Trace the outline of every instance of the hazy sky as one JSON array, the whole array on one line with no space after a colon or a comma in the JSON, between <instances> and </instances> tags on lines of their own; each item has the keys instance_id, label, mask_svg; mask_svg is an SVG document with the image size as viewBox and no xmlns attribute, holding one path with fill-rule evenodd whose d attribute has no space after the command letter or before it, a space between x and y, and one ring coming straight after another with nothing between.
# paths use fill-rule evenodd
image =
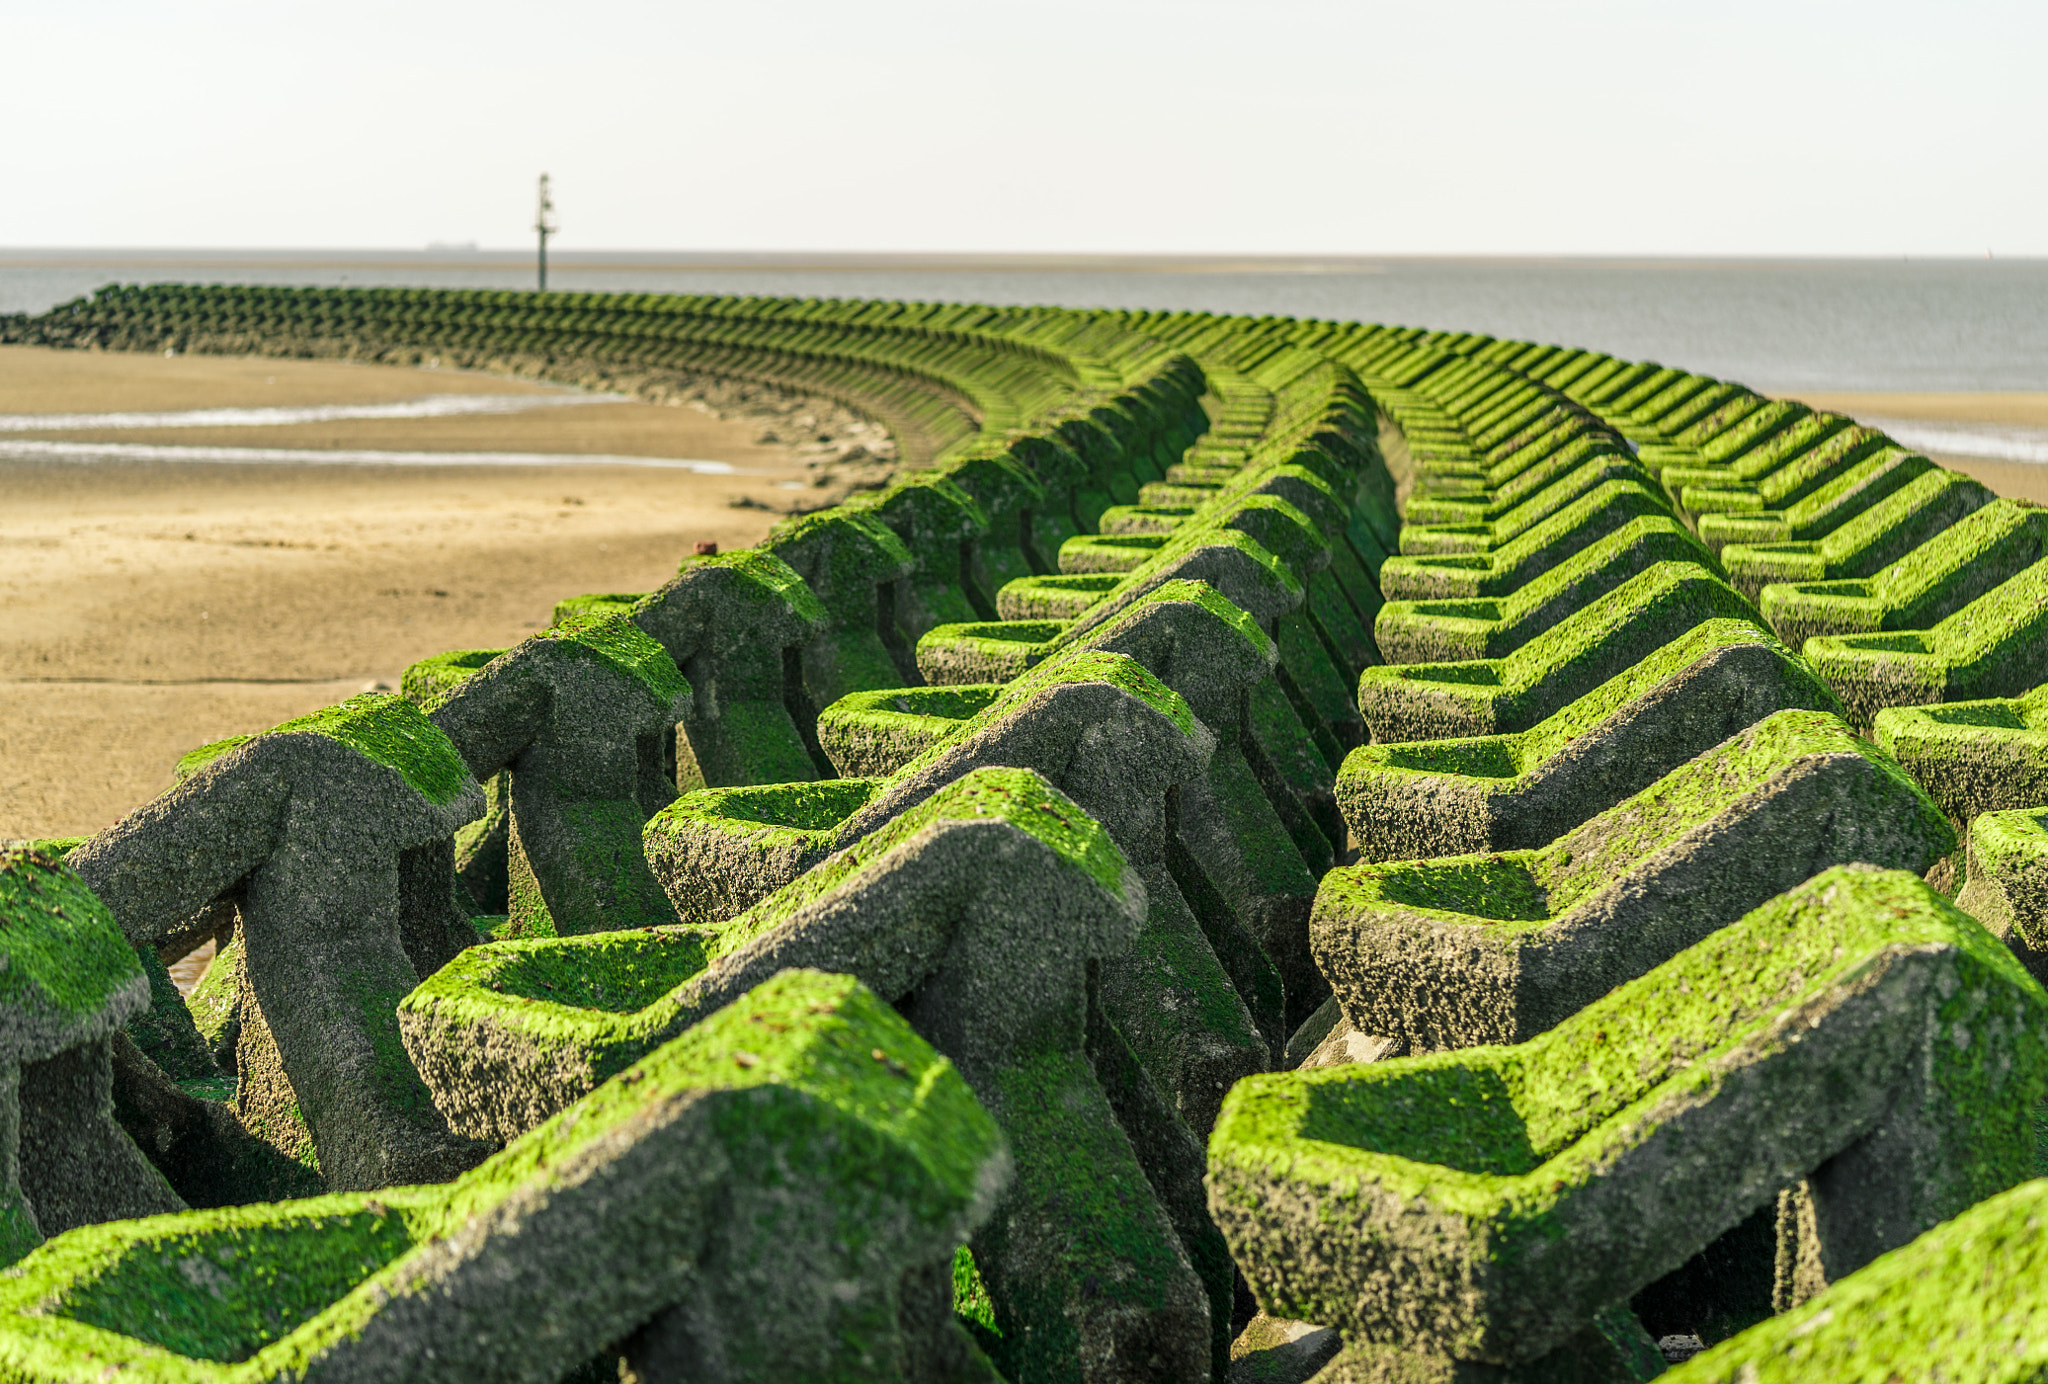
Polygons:
<instances>
[{"instance_id":1,"label":"hazy sky","mask_svg":"<svg viewBox=\"0 0 2048 1384\"><path fill-rule=\"evenodd\" d=\"M327 0L0 0L0 246L422 246L431 241L527 244L534 175L554 174L564 249L797 249L1287 253L2048 254L2048 4L2040 0L1718 0L1685 4L1523 0L1264 0L1040 0L1032 4L873 0L732 0L728 3Z\"/></svg>"}]
</instances>

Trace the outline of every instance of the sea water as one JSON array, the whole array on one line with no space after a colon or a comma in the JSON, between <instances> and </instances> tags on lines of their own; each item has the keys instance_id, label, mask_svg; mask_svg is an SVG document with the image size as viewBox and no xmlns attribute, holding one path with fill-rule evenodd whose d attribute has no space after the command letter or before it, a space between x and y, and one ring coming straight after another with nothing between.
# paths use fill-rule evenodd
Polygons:
<instances>
[{"instance_id":1,"label":"sea water","mask_svg":"<svg viewBox=\"0 0 2048 1384\"><path fill-rule=\"evenodd\" d=\"M1603 349L1619 356L1674 364L1767 390L2048 390L2048 260L1426 259L1422 258L1174 259L585 252L551 256L550 288L566 291L722 293L1202 310L1417 325ZM525 289L533 286L531 258L510 252L0 251L0 312L38 312L109 283L169 282Z\"/></svg>"}]
</instances>

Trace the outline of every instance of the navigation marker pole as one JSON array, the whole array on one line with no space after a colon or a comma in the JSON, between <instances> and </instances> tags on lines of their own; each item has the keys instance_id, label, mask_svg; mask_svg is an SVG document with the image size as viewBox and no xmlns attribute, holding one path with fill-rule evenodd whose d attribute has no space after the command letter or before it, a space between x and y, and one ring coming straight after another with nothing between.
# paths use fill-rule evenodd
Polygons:
<instances>
[{"instance_id":1,"label":"navigation marker pole","mask_svg":"<svg viewBox=\"0 0 2048 1384\"><path fill-rule=\"evenodd\" d=\"M538 236L538 292L543 293L547 292L547 242L549 235L559 231L559 226L550 218L554 208L550 193L550 176L544 172L539 177L537 214L534 228Z\"/></svg>"}]
</instances>

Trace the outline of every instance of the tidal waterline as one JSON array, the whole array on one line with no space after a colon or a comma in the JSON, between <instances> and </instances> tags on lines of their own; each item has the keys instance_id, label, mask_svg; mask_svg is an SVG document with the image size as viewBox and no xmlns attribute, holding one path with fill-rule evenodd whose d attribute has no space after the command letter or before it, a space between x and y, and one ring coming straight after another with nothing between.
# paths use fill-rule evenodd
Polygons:
<instances>
[{"instance_id":1,"label":"tidal waterline","mask_svg":"<svg viewBox=\"0 0 2048 1384\"><path fill-rule=\"evenodd\" d=\"M1658 360L1772 390L2048 391L2048 260L1493 259L867 255L553 252L550 286L563 291L762 294L1218 311L1416 325L1595 348L1629 358ZM534 283L530 252L150 251L0 250L0 312L38 312L109 283L159 282L527 289Z\"/></svg>"}]
</instances>

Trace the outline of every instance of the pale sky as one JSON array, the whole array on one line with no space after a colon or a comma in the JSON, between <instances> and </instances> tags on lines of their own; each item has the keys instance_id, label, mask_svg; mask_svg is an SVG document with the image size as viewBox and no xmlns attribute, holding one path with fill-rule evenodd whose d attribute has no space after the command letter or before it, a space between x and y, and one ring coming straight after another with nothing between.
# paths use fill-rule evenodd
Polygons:
<instances>
[{"instance_id":1,"label":"pale sky","mask_svg":"<svg viewBox=\"0 0 2048 1384\"><path fill-rule=\"evenodd\" d=\"M1042 0L1031 4L864 0L698 3L397 0L0 0L0 246L421 247L432 241L528 245L535 175L553 173L564 249L1019 251L1360 254L2048 255L2048 4L2040 0L1717 0L1684 4L1524 0L1266 0Z\"/></svg>"}]
</instances>

